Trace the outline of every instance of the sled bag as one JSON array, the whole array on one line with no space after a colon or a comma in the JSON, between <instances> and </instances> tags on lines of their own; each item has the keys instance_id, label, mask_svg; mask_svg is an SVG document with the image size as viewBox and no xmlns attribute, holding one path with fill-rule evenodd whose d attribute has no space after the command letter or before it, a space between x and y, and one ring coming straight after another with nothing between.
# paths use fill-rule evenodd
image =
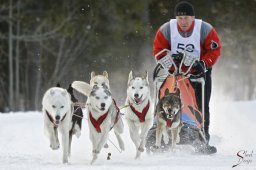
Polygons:
<instances>
[{"instance_id":1,"label":"sled bag","mask_svg":"<svg viewBox=\"0 0 256 170\"><path fill-rule=\"evenodd\" d=\"M160 100L164 95L165 89L167 89L168 88L170 93L175 93L175 92L178 87L180 91L180 96L182 105L181 112L182 110L182 114L181 118L183 123L186 123L200 129L203 127L202 124L202 119L203 117L201 111L199 111L198 106L196 102L195 92L188 78L186 78L183 76L168 76L165 80L161 86L159 90L158 97ZM177 81L177 85L176 87L176 83Z\"/></svg>"}]
</instances>

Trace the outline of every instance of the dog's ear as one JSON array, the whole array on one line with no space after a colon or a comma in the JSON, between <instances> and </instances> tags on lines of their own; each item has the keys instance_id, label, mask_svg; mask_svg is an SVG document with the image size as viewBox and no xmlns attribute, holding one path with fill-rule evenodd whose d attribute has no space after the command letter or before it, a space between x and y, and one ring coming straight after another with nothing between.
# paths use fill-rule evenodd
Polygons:
<instances>
[{"instance_id":1,"label":"dog's ear","mask_svg":"<svg viewBox=\"0 0 256 170\"><path fill-rule=\"evenodd\" d=\"M107 79L108 77L108 72L107 71L103 71L103 77L104 75Z\"/></svg>"},{"instance_id":2,"label":"dog's ear","mask_svg":"<svg viewBox=\"0 0 256 170\"><path fill-rule=\"evenodd\" d=\"M148 73L149 72L145 71L144 79L146 80L147 84L149 84L148 77Z\"/></svg>"},{"instance_id":3,"label":"dog's ear","mask_svg":"<svg viewBox=\"0 0 256 170\"><path fill-rule=\"evenodd\" d=\"M93 70L91 73L91 78L92 80L94 76L95 78L95 72Z\"/></svg>"},{"instance_id":4,"label":"dog's ear","mask_svg":"<svg viewBox=\"0 0 256 170\"><path fill-rule=\"evenodd\" d=\"M180 96L180 89L177 88L175 94L175 95Z\"/></svg>"},{"instance_id":5,"label":"dog's ear","mask_svg":"<svg viewBox=\"0 0 256 170\"><path fill-rule=\"evenodd\" d=\"M50 95L52 96L56 93L55 92L52 88L50 91Z\"/></svg>"},{"instance_id":6,"label":"dog's ear","mask_svg":"<svg viewBox=\"0 0 256 170\"><path fill-rule=\"evenodd\" d=\"M56 85L56 87L61 87L60 83L58 82Z\"/></svg>"},{"instance_id":7,"label":"dog's ear","mask_svg":"<svg viewBox=\"0 0 256 170\"><path fill-rule=\"evenodd\" d=\"M73 95L73 89L70 83L69 86L67 89L68 93L71 95Z\"/></svg>"},{"instance_id":8,"label":"dog's ear","mask_svg":"<svg viewBox=\"0 0 256 170\"><path fill-rule=\"evenodd\" d=\"M169 94L170 94L168 87L167 89L166 87L164 95L167 96Z\"/></svg>"},{"instance_id":9,"label":"dog's ear","mask_svg":"<svg viewBox=\"0 0 256 170\"><path fill-rule=\"evenodd\" d=\"M66 96L67 92L68 93L66 89L62 89L64 90L60 93L64 96Z\"/></svg>"},{"instance_id":10,"label":"dog's ear","mask_svg":"<svg viewBox=\"0 0 256 170\"><path fill-rule=\"evenodd\" d=\"M133 75L132 71L130 71L128 81L128 85L129 85L131 80L133 79Z\"/></svg>"},{"instance_id":11,"label":"dog's ear","mask_svg":"<svg viewBox=\"0 0 256 170\"><path fill-rule=\"evenodd\" d=\"M93 89L91 85L85 82L79 81L74 81L71 86L74 87L72 88L83 94L87 96L89 96L92 90Z\"/></svg>"}]
</instances>

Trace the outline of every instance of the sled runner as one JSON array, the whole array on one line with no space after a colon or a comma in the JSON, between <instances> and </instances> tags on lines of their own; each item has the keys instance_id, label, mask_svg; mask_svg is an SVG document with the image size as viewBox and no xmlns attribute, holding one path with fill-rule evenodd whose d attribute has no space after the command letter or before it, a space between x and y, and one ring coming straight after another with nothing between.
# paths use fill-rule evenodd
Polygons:
<instances>
[{"instance_id":1,"label":"sled runner","mask_svg":"<svg viewBox=\"0 0 256 170\"><path fill-rule=\"evenodd\" d=\"M204 98L204 88L205 80L204 82L205 72L203 71L196 75L192 73L192 67L195 63L199 62L198 59L192 57L187 54L185 49L182 53L176 55L172 55L170 50L165 49L161 51L155 57L165 55L159 60L157 65L154 71L153 80L154 78L155 92L154 100L155 106L155 114L158 101L164 97L166 89L168 89L170 93L175 93L179 88L180 94L180 99L182 104L181 109L181 114L180 118L183 125L179 135L180 139L178 144L188 144L193 146L196 152L198 152L207 154L216 153L216 148L208 145L205 138L204 127L204 100L202 100L201 107L202 105L202 110L198 108L198 104L196 100L195 92L191 83L192 82L197 82L201 84L202 88L202 98ZM157 126L157 122L155 121L153 126L148 133L146 147L148 153L155 151L156 131ZM170 145L170 141L167 145L162 140L161 145L162 152L168 149ZM169 131L168 132L171 139L172 137Z\"/></svg>"}]
</instances>

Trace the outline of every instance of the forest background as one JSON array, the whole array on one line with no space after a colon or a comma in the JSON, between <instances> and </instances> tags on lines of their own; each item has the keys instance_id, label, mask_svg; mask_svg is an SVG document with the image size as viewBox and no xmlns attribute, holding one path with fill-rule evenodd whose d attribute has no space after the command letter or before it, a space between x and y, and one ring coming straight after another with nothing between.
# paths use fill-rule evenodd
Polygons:
<instances>
[{"instance_id":1,"label":"forest background","mask_svg":"<svg viewBox=\"0 0 256 170\"><path fill-rule=\"evenodd\" d=\"M108 70L113 95L117 98L120 105L124 103L128 76L130 69L139 74L148 69L151 79L155 63L152 52L153 40L157 29L164 23L174 17L174 7L178 0L60 0L43 0L39 1L33 0L0 0L0 112L41 110L41 100L45 91L59 82L66 88L75 80L89 81L91 70L99 74L104 70ZM256 98L256 81L255 77L256 69L256 43L255 39L256 31L256 0L190 0L195 9L196 17L210 23L216 30L221 38L222 48L222 54L214 68L213 73L214 86L219 92L233 100L252 100Z\"/></svg>"}]
</instances>

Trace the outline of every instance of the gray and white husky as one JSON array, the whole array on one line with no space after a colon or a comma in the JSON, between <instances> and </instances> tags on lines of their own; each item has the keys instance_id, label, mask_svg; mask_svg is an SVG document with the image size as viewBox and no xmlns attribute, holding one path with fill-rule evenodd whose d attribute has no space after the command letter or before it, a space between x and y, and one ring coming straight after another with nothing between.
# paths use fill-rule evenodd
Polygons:
<instances>
[{"instance_id":1,"label":"gray and white husky","mask_svg":"<svg viewBox=\"0 0 256 170\"><path fill-rule=\"evenodd\" d=\"M42 108L44 120L44 129L45 133L49 139L50 141L50 147L54 150L59 149L60 144L59 141L59 135L57 134L61 134L61 141L63 153L62 160L63 163L68 163L68 157L70 153L70 146L69 133L71 125L72 114L73 110L71 103L71 99L70 94L66 91L68 90L61 88L57 87L53 87L46 91L43 97L42 104Z\"/></svg>"},{"instance_id":2,"label":"gray and white husky","mask_svg":"<svg viewBox=\"0 0 256 170\"><path fill-rule=\"evenodd\" d=\"M157 123L156 136L156 145L155 143L156 148L160 148L162 137L163 135L163 140L165 144L169 144L169 139L168 130L172 131L171 132L171 136L172 142L171 149L174 150L176 145L180 140L180 136L179 136L181 129L183 125L181 121L181 104L180 93L179 89L174 93L170 93L168 89L168 87L165 91L165 93L164 97L160 99L156 107L156 119Z\"/></svg>"},{"instance_id":3,"label":"gray and white husky","mask_svg":"<svg viewBox=\"0 0 256 170\"><path fill-rule=\"evenodd\" d=\"M110 92L107 86L100 86L94 85L93 87L87 83L79 81L72 82L72 87L83 94L88 96L86 107L88 116L88 122L90 135L90 139L92 143L92 152L93 156L91 164L95 161L102 148L108 139L110 130L113 128L119 144L120 149L124 151L124 144L122 139L120 135L123 133L124 126L119 110L115 104L113 100Z\"/></svg>"},{"instance_id":4,"label":"gray and white husky","mask_svg":"<svg viewBox=\"0 0 256 170\"><path fill-rule=\"evenodd\" d=\"M146 139L147 134L150 128L152 127L153 123L153 115L152 108L153 106L151 101L149 84L148 77L148 73L143 77L133 77L133 75L132 70L129 74L128 83L127 95L126 104L127 106L125 115L129 128L130 136L136 148L136 159L140 157L141 154L144 150Z\"/></svg>"}]
</instances>

